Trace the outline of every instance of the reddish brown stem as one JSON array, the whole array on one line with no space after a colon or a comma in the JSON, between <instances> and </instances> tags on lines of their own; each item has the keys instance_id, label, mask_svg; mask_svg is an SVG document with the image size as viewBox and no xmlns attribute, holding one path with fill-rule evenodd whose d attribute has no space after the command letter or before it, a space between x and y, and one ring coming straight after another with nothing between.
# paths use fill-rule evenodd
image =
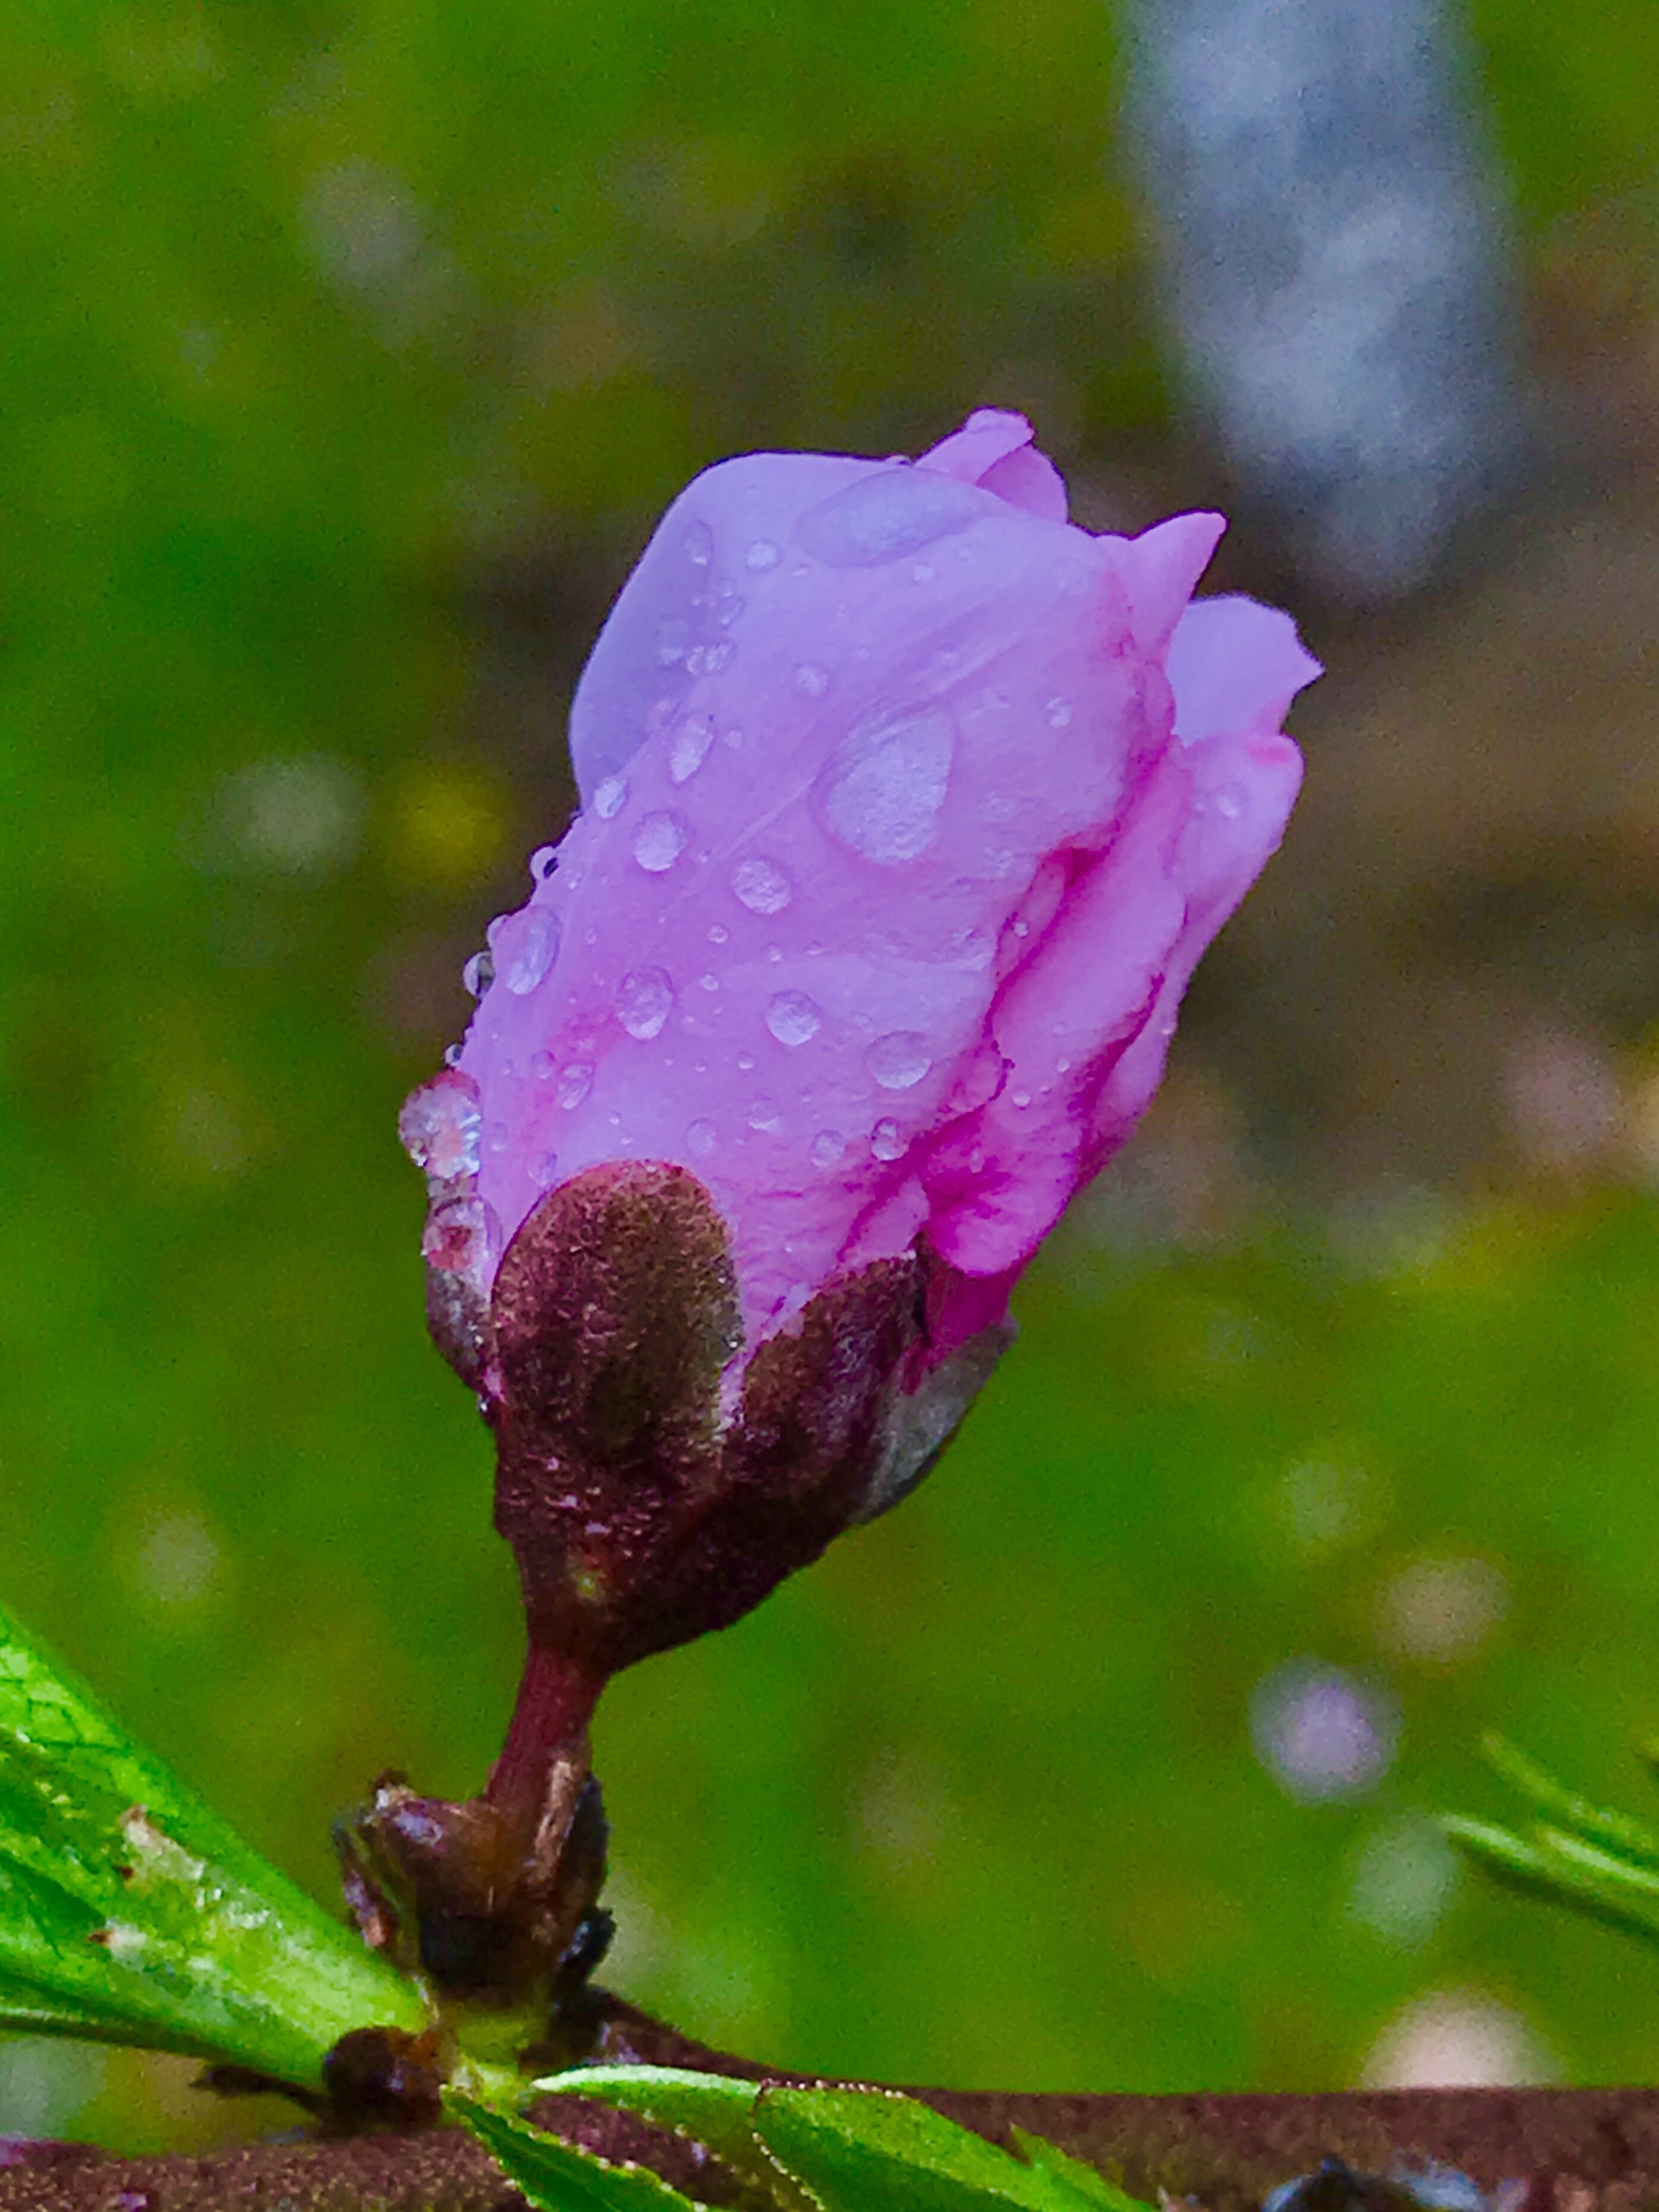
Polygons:
<instances>
[{"instance_id":1,"label":"reddish brown stem","mask_svg":"<svg viewBox=\"0 0 1659 2212\"><path fill-rule=\"evenodd\" d=\"M538 1817L547 1800L549 1781L556 1762L573 1750L586 1731L604 1684L604 1678L556 1649L532 1643L528 1650L515 1705L503 1746L483 1792L488 1802L505 1813L522 1813L531 1823Z\"/></svg>"}]
</instances>

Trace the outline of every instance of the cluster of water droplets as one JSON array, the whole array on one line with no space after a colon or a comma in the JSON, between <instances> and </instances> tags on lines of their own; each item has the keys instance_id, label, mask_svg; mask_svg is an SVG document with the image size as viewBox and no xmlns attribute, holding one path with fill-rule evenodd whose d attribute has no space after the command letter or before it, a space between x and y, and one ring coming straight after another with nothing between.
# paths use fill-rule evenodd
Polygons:
<instances>
[{"instance_id":1,"label":"cluster of water droplets","mask_svg":"<svg viewBox=\"0 0 1659 2212\"><path fill-rule=\"evenodd\" d=\"M489 1296L503 1245L501 1224L494 1210L477 1194L483 1124L479 1094L474 1079L458 1068L447 1067L410 1095L399 1115L398 1132L405 1150L428 1178L428 1207L421 1248L428 1269L428 1320L439 1346L462 1375L475 1381L482 1367Z\"/></svg>"},{"instance_id":2,"label":"cluster of water droplets","mask_svg":"<svg viewBox=\"0 0 1659 2212\"><path fill-rule=\"evenodd\" d=\"M720 546L708 522L694 517L681 528L668 599L641 641L660 677L635 729L650 743L672 787L688 790L687 813L651 797L629 815L641 769L616 749L587 796L590 822L611 825L624 865L663 879L709 860L696 846L695 785L718 745L742 752L744 738L694 685L730 665L746 598L764 608L769 593L808 574L807 562L847 569L904 561L911 583L933 582L936 570L916 552L966 531L985 514L988 495L949 478L896 465L857 480L798 524L793 545L762 534L737 538L723 574ZM901 870L933 847L949 793L960 732L951 709L938 695L842 711L808 801L820 830L864 863ZM432 1203L423 1246L435 1279L446 1285L452 1359L466 1372L502 1245L501 1224L478 1193L479 1156L507 1147L506 1125L483 1129L476 1087L455 1065L410 1097L401 1127L406 1146L428 1175ZM896 1102L934 1073L934 1045L921 1030L896 1029L870 1037L846 1039L875 1093L866 1119L814 1129L796 1103L760 1091L735 1109L735 1126L695 1113L683 1127L683 1156L694 1170L722 1162L736 1142L799 1142L817 1175L903 1160L912 1140ZM537 1190L558 1181L560 1156L588 1157L587 1121L599 1072L595 1038L580 1058L544 1048L526 1054L531 1124L548 1145L523 1167ZM720 961L703 971L647 962L626 970L607 995L617 1027L636 1045L653 1045L674 1021L720 1017ZM489 925L488 949L468 965L469 988L527 1000L550 976L561 955L559 915L533 901ZM823 1004L788 975L760 1006L766 1037L755 1048L786 1061L836 1035ZM768 920L788 911L798 896L790 866L767 850L741 850L718 862L737 909ZM835 716L848 681L838 659L785 659L782 675L799 714ZM989 965L995 948L982 931L945 964L975 970ZM530 864L532 884L545 884L558 861L553 848L542 848ZM1070 720L1070 702L1054 697L1043 710L1054 728ZM732 928L716 920L705 931L710 945L728 945ZM757 1069L756 1051L738 1051L732 1062L740 1074ZM557 1140L562 1115L572 1117L568 1143Z\"/></svg>"}]
</instances>

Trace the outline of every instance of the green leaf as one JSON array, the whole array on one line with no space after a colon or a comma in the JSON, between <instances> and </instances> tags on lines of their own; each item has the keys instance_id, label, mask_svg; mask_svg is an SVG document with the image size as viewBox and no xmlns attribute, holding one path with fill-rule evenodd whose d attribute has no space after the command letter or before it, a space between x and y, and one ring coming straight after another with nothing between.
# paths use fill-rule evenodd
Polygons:
<instances>
[{"instance_id":1,"label":"green leaf","mask_svg":"<svg viewBox=\"0 0 1659 2212\"><path fill-rule=\"evenodd\" d=\"M647 2167L630 2163L613 2163L519 2119L453 2093L445 2101L483 2142L537 2212L707 2212L701 2206Z\"/></svg>"},{"instance_id":2,"label":"green leaf","mask_svg":"<svg viewBox=\"0 0 1659 2212\"><path fill-rule=\"evenodd\" d=\"M797 2089L677 2069L605 2066L578 2069L535 2083L535 2093L574 2095L601 2100L692 2137L793 2212L994 2212L1000 2206L1037 2212L1143 2212L1145 2209L1097 2172L1042 2139L1015 2131L1018 2156L1011 2155L902 2092L877 2089Z\"/></svg>"},{"instance_id":3,"label":"green leaf","mask_svg":"<svg viewBox=\"0 0 1659 2212\"><path fill-rule=\"evenodd\" d=\"M1104 2212L1146 2212L1146 2208L1091 2166L1046 2140L1014 2126L1009 2132L1015 2148L1034 2171L1066 2187L1090 2205L1104 2208Z\"/></svg>"},{"instance_id":4,"label":"green leaf","mask_svg":"<svg viewBox=\"0 0 1659 2212\"><path fill-rule=\"evenodd\" d=\"M534 2083L536 2094L568 2094L603 2101L702 2144L732 2169L770 2192L792 2212L806 2212L811 2198L789 2183L754 2131L753 2118L761 2085L756 2081L690 2070L644 2066L602 2065L580 2068Z\"/></svg>"},{"instance_id":5,"label":"green leaf","mask_svg":"<svg viewBox=\"0 0 1659 2212\"><path fill-rule=\"evenodd\" d=\"M1481 1744L1488 1763L1545 1817L1628 1858L1635 1858L1659 1870L1659 1836L1627 1814L1595 1805L1562 1784L1528 1755L1499 1735L1488 1734Z\"/></svg>"},{"instance_id":6,"label":"green leaf","mask_svg":"<svg viewBox=\"0 0 1659 2212\"><path fill-rule=\"evenodd\" d=\"M349 2028L382 2023L419 2030L427 2016L420 1993L248 1846L159 1761L131 1740L86 1686L30 1640L14 1619L0 1607L0 2021L138 2044L234 2062L304 2087L319 2087L324 2055Z\"/></svg>"},{"instance_id":7,"label":"green leaf","mask_svg":"<svg viewBox=\"0 0 1659 2212\"><path fill-rule=\"evenodd\" d=\"M1449 1839L1508 1886L1526 1895L1562 1905L1649 1941L1659 1942L1659 1900L1651 1899L1645 1891L1618 1881L1583 1857L1582 1844L1574 1853L1561 1847L1571 1840L1541 1828L1530 1840L1497 1826L1449 1815L1439 1823ZM1639 1869L1624 1869L1626 1874L1639 1873Z\"/></svg>"},{"instance_id":8,"label":"green leaf","mask_svg":"<svg viewBox=\"0 0 1659 2212\"><path fill-rule=\"evenodd\" d=\"M991 2212L997 2207L1018 2208L1018 2212L1076 2212L1100 2203L1060 2171L1026 2164L901 2093L848 2089L766 2088L758 2100L754 2125L759 2136L782 2164L820 2199L828 2212Z\"/></svg>"}]
</instances>

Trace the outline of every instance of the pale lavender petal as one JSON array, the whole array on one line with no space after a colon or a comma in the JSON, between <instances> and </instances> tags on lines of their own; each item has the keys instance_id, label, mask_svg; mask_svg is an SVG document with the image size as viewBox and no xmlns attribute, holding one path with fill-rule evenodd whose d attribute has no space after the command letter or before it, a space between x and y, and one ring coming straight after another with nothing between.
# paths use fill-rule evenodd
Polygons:
<instances>
[{"instance_id":1,"label":"pale lavender petal","mask_svg":"<svg viewBox=\"0 0 1659 2212\"><path fill-rule=\"evenodd\" d=\"M1015 411L986 408L975 410L962 428L921 456L915 465L970 483L981 483L988 471L1006 457L1031 444L1035 434L1028 419Z\"/></svg>"},{"instance_id":2,"label":"pale lavender petal","mask_svg":"<svg viewBox=\"0 0 1659 2212\"><path fill-rule=\"evenodd\" d=\"M927 1242L936 1272L935 1354L1000 1309L1012 1279L1079 1184L1127 1133L1158 1079L1175 1004L1194 959L1276 842L1294 791L1296 751L1276 734L1277 709L1310 665L1267 610L1181 617L1220 528L1218 517L1183 516L1133 541L1096 538L1064 522L1064 489L1020 417L984 410L918 465L844 456L754 454L711 468L673 503L617 604L577 690L571 738L585 806L521 911L491 927L495 972L463 1045L458 1075L477 1091L477 1166L445 1194L477 1201L507 1241L553 1184L617 1158L677 1161L702 1180L729 1225L751 1347L840 1270Z\"/></svg>"},{"instance_id":3,"label":"pale lavender petal","mask_svg":"<svg viewBox=\"0 0 1659 2212\"><path fill-rule=\"evenodd\" d=\"M1188 744L1212 736L1278 730L1292 696L1322 673L1321 665L1302 646L1290 616L1241 596L1225 595L1194 601L1182 616L1170 639L1165 667L1175 697L1175 733Z\"/></svg>"},{"instance_id":4,"label":"pale lavender petal","mask_svg":"<svg viewBox=\"0 0 1659 2212\"><path fill-rule=\"evenodd\" d=\"M1115 556L1127 591L1137 645L1146 653L1161 654L1227 526L1224 516L1200 511L1174 517L1130 539L1115 537L1102 539Z\"/></svg>"}]
</instances>

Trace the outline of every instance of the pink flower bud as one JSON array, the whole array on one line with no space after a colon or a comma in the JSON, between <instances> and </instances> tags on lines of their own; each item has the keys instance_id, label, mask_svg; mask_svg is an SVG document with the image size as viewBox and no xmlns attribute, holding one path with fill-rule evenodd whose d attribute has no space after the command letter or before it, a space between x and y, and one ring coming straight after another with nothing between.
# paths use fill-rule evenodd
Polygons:
<instances>
[{"instance_id":1,"label":"pink flower bud","mask_svg":"<svg viewBox=\"0 0 1659 2212\"><path fill-rule=\"evenodd\" d=\"M1181 515L1132 540L1069 526L1063 483L1020 416L984 410L919 461L756 453L707 470L671 506L607 622L576 693L570 741L583 807L553 855L539 854L528 903L490 927L490 971L457 1065L410 1102L404 1135L433 1180L434 1327L508 1427L523 1424L491 1344L490 1300L514 1275L514 1374L526 1371L524 1285L549 1260L514 1261L515 1239L583 1178L661 1163L696 1180L723 1233L730 1311L710 1324L724 1375L684 1431L701 1496L757 1358L834 1288L897 1265L913 1310L898 1330L866 1315L865 1334L896 1365L887 1399L854 1423L888 1439L817 1519L812 1546L906 1486L988 1368L1013 1282L1073 1194L1126 1139L1154 1091L1190 970L1279 842L1299 782L1300 756L1279 727L1290 697L1318 672L1286 616L1237 597L1190 603L1224 525L1214 514ZM538 1428L537 1465L570 1452ZM600 1216L567 1203L569 1235Z\"/></svg>"}]
</instances>

